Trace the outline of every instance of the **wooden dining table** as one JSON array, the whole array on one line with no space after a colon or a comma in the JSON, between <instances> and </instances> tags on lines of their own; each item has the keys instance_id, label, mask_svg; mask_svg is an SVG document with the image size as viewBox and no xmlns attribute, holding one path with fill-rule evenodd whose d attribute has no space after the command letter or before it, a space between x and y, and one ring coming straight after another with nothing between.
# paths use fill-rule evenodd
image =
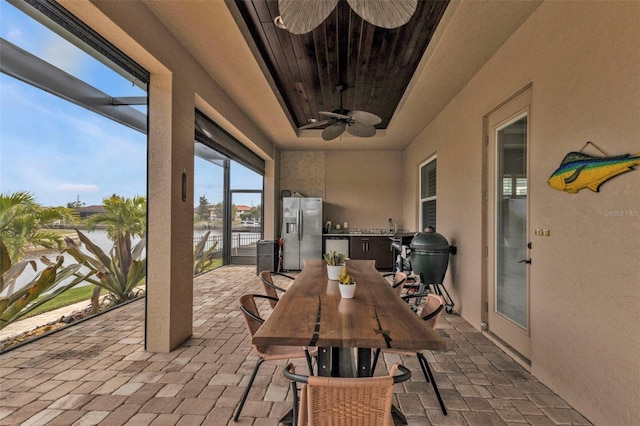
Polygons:
<instances>
[{"instance_id":1,"label":"wooden dining table","mask_svg":"<svg viewBox=\"0 0 640 426\"><path fill-rule=\"evenodd\" d=\"M382 348L391 348L415 350L446 350L445 341L415 313L411 309L409 305L398 296L380 272L375 269L375 262L367 260L350 260L346 262L347 271L356 281L355 297L347 299L341 297L337 281L329 280L325 260L306 260L301 272L280 299L275 308L252 338L252 343L259 346L276 345L318 347L318 375L333 376L351 375L344 364L345 356L357 349L357 371L354 375L365 377L371 375L371 349Z\"/></svg>"}]
</instances>

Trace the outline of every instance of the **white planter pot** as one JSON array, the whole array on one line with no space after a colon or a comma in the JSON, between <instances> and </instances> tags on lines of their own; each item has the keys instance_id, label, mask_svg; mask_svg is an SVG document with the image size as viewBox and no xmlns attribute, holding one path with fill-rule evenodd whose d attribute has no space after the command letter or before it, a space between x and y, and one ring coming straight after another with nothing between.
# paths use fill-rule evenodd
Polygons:
<instances>
[{"instance_id":1,"label":"white planter pot","mask_svg":"<svg viewBox=\"0 0 640 426\"><path fill-rule=\"evenodd\" d=\"M327 265L328 280L338 280L339 277L343 269L344 265Z\"/></svg>"},{"instance_id":2,"label":"white planter pot","mask_svg":"<svg viewBox=\"0 0 640 426\"><path fill-rule=\"evenodd\" d=\"M354 293L356 288L356 283L354 283L349 285L339 284L340 294L341 292L341 297L346 299L350 299L354 297Z\"/></svg>"}]
</instances>

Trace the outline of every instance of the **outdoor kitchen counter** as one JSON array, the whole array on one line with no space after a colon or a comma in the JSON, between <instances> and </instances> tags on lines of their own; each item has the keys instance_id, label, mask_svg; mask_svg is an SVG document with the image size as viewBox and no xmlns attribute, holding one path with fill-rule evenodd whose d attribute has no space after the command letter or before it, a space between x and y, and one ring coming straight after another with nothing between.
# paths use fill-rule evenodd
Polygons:
<instances>
[{"instance_id":1,"label":"outdoor kitchen counter","mask_svg":"<svg viewBox=\"0 0 640 426\"><path fill-rule=\"evenodd\" d=\"M350 233L323 233L322 236L325 237L350 237L354 236L363 237L391 237L395 234L391 233L386 233L382 234L378 233L354 233L348 232Z\"/></svg>"},{"instance_id":2,"label":"outdoor kitchen counter","mask_svg":"<svg viewBox=\"0 0 640 426\"><path fill-rule=\"evenodd\" d=\"M333 230L328 233L322 233L323 237L327 237L342 236L346 237L357 236L366 236L370 237L373 236L392 237L394 234L394 232L375 232L366 230L362 231L358 231L348 230L347 231L341 230Z\"/></svg>"},{"instance_id":3,"label":"outdoor kitchen counter","mask_svg":"<svg viewBox=\"0 0 640 426\"><path fill-rule=\"evenodd\" d=\"M349 240L348 248L344 251L350 259L370 260L374 260L377 270L390 271L394 269L395 256L392 249L392 240L395 234L386 230L368 229L362 229L354 228L345 230L333 230L328 233L323 233L323 251L324 251L328 240Z\"/></svg>"}]
</instances>

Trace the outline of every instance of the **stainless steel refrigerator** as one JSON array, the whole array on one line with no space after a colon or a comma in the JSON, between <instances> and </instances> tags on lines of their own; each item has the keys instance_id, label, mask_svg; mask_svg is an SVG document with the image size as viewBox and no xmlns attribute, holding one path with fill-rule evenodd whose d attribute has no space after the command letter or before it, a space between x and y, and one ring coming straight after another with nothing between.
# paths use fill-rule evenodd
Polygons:
<instances>
[{"instance_id":1,"label":"stainless steel refrigerator","mask_svg":"<svg viewBox=\"0 0 640 426\"><path fill-rule=\"evenodd\" d=\"M322 259L322 212L323 202L321 198L283 197L283 227L282 231L283 243L283 270L301 270L305 259Z\"/></svg>"}]
</instances>

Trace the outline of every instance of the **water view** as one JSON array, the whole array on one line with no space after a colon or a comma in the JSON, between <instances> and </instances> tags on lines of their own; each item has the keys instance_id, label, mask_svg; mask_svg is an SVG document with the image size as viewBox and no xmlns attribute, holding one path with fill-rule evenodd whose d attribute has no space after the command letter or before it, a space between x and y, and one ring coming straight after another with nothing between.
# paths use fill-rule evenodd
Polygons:
<instances>
[{"instance_id":1,"label":"water view","mask_svg":"<svg viewBox=\"0 0 640 426\"><path fill-rule=\"evenodd\" d=\"M64 256L64 267L77 263L75 259L67 253L61 253L57 250L44 250L25 255L25 260L32 260L36 263L37 271L28 266L17 280L14 291L18 290L28 283L32 281L37 274L46 268L45 264L40 260L43 255L53 262L57 256ZM248 247L255 247L256 242L260 239L260 232L232 232L231 245L232 249L236 249ZM205 246L205 250L217 242L217 246L216 251L220 251L222 247L222 230L218 229L193 229L194 247L206 233L209 233L207 244ZM89 239L107 254L113 249L113 241L107 236L107 232L101 229L97 229L93 231L81 230ZM83 252L89 253L78 240L77 235L75 231L70 235L80 247ZM132 248L141 240L138 236L132 239ZM10 289L6 288L0 295L5 297ZM84 267L80 269L80 273L87 273L89 269ZM77 286L90 285L90 283L82 282Z\"/></svg>"}]
</instances>

